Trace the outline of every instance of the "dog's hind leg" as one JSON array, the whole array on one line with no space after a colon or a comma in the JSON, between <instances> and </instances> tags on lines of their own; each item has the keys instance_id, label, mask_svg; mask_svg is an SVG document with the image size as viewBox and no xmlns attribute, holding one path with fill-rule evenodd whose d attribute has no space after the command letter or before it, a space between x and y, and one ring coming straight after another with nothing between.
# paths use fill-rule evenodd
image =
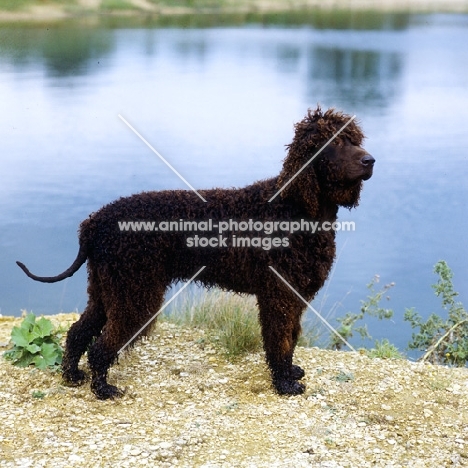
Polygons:
<instances>
[{"instance_id":1,"label":"dog's hind leg","mask_svg":"<svg viewBox=\"0 0 468 468\"><path fill-rule=\"evenodd\" d=\"M88 289L89 297L87 306L85 310L78 321L73 324L67 334L65 351L62 363L63 380L70 385L81 385L85 380L85 373L78 369L78 364L81 357L86 351L93 339L99 335L106 321L106 318L99 291L97 286L97 282L92 281L94 273L90 271L90 281Z\"/></svg>"},{"instance_id":2,"label":"dog's hind leg","mask_svg":"<svg viewBox=\"0 0 468 468\"><path fill-rule=\"evenodd\" d=\"M122 286L118 291L114 290L111 296L119 301L111 304L106 313L108 319L101 334L92 345L88 352L88 361L92 373L91 390L101 400L122 396L123 392L115 386L111 385L107 382L108 370L117 359L119 353L128 347L132 347L138 338L148 333L156 320L153 321L141 331L140 330L158 311L163 301L165 288L158 285L141 284L137 291L129 289L127 284L125 290Z\"/></svg>"},{"instance_id":3,"label":"dog's hind leg","mask_svg":"<svg viewBox=\"0 0 468 468\"><path fill-rule=\"evenodd\" d=\"M276 289L271 295L267 290L257 296L264 347L268 364L270 368L274 387L279 394L285 394L296 395L304 392L306 386L296 381L304 376L304 371L298 366L292 364L294 349L301 330L300 321L304 305L288 292L284 291L279 295Z\"/></svg>"},{"instance_id":4,"label":"dog's hind leg","mask_svg":"<svg viewBox=\"0 0 468 468\"><path fill-rule=\"evenodd\" d=\"M292 345L294 350L296 346L302 330L301 326L301 322L300 322L302 314L302 305L300 305L301 311L299 315L299 320L294 320L293 334L292 332L293 343ZM294 380L298 380L302 379L305 375L305 371L298 365L292 364L291 367L291 376Z\"/></svg>"}]
</instances>

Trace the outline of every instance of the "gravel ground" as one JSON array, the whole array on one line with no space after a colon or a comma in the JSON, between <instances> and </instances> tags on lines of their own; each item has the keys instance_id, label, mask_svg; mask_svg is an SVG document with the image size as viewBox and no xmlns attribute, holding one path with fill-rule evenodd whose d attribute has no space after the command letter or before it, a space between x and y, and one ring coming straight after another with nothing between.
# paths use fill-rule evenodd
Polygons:
<instances>
[{"instance_id":1,"label":"gravel ground","mask_svg":"<svg viewBox=\"0 0 468 468\"><path fill-rule=\"evenodd\" d=\"M296 397L282 397L273 393L262 353L252 354L230 363L220 351L206 342L202 331L182 328L168 323L159 323L152 335L120 360L110 373L110 382L126 389L125 397L114 401L97 401L86 384L76 389L63 386L59 374L15 367L0 358L0 407L3 428L0 433L0 467L136 467L146 465L158 467L375 467L427 467L468 466L468 370L448 368L399 360L370 359L363 354L301 348L297 349L296 360L306 371L306 394ZM20 320L4 316L0 321L0 342L4 351L12 326ZM76 320L77 314L53 316L54 321L69 322ZM44 398L34 398L34 391L44 392Z\"/></svg>"}]
</instances>

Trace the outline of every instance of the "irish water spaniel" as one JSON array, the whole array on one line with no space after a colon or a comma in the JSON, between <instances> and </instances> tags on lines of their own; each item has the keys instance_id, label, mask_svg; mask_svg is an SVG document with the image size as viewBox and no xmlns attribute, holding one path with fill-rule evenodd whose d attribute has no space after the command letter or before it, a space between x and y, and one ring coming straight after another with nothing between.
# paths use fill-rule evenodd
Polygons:
<instances>
[{"instance_id":1,"label":"irish water spaniel","mask_svg":"<svg viewBox=\"0 0 468 468\"><path fill-rule=\"evenodd\" d=\"M172 283L189 280L202 266L206 267L196 279L197 283L240 293L256 295L266 357L276 391L280 394L301 394L305 388L299 381L304 375L303 369L293 364L293 354L301 329L301 316L305 308L303 303L268 266L272 266L306 301L312 300L327 278L335 256L335 231L329 227L336 221L339 205L350 209L357 206L363 181L371 178L374 160L361 146L364 136L358 125L347 115L330 109L324 112L319 107L314 111L309 111L303 120L295 125L295 134L279 176L257 182L244 188L203 190L199 192L207 201L202 201L194 192L182 190L145 192L120 199L103 207L81 223L79 234L79 253L71 267L56 277L39 277L30 273L22 263L18 263L28 276L41 282L56 282L72 275L87 261L89 302L80 319L69 329L63 363L63 379L75 386L84 382L86 374L77 367L80 358L87 350L91 374L91 389L100 400L121 396L121 390L107 383L107 373L121 349L157 312L163 303L165 292ZM223 226L224 231L199 232L175 231L175 225L194 220L206 228L210 219L213 226ZM122 222L155 222L160 230L122 229ZM307 166L303 167L342 126L349 123ZM306 231L306 221L318 222L316 232ZM293 220L296 228L302 223L302 230L289 229ZM280 189L284 189L274 200L268 202ZM150 332L150 324L138 336ZM173 230L167 229L172 220Z\"/></svg>"}]
</instances>

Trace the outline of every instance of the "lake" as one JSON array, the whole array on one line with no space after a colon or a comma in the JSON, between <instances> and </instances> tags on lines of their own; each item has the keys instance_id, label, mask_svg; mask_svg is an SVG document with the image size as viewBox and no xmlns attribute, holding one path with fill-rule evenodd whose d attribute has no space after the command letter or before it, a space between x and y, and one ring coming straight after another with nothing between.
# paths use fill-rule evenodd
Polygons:
<instances>
[{"instance_id":1,"label":"lake","mask_svg":"<svg viewBox=\"0 0 468 468\"><path fill-rule=\"evenodd\" d=\"M462 301L468 305L468 15L378 15L293 19L272 17L269 21L214 21L207 25L187 20L181 24L127 24L123 22L69 22L52 26L8 25L0 26L0 132L1 150L0 219L0 313L18 316L23 308L41 315L84 309L86 302L86 268L63 282L51 285L36 283L25 276L14 262L21 259L36 275L55 275L69 266L77 254L77 226L89 214L114 199L145 190L186 189L185 184L146 147L117 116L121 114L196 188L241 186L278 174L293 132L293 124L318 104L356 114L367 136L365 147L377 160L373 177L365 183L359 208L350 212L340 208L339 219L355 221L357 231L337 233L338 257L330 279L313 305L331 320L350 311L357 312L368 291L365 286L378 273L381 285L396 282L383 306L393 308L396 314L391 322L368 321L373 338L386 337L404 349L412 333L403 316L405 308L414 307L424 316L442 309L430 286L437 280L432 270L437 260L445 259L454 272L454 283Z\"/></svg>"}]
</instances>

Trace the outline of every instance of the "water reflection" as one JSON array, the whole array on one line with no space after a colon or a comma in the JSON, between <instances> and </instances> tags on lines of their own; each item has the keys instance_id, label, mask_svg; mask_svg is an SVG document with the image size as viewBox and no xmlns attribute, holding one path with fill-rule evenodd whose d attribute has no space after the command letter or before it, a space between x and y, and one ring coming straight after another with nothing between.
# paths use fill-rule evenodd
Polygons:
<instances>
[{"instance_id":1,"label":"water reflection","mask_svg":"<svg viewBox=\"0 0 468 468\"><path fill-rule=\"evenodd\" d=\"M290 73L298 71L300 65L301 57L301 50L299 47L288 44L279 44L276 52L277 58L278 68L283 72Z\"/></svg>"},{"instance_id":2,"label":"water reflection","mask_svg":"<svg viewBox=\"0 0 468 468\"><path fill-rule=\"evenodd\" d=\"M50 75L54 77L61 77L74 76L82 74L92 74L96 72L99 65L99 61L112 52L114 46L114 42L111 35L98 31L91 34L85 30L59 30L53 34L44 34L42 49L46 66Z\"/></svg>"},{"instance_id":3,"label":"water reflection","mask_svg":"<svg viewBox=\"0 0 468 468\"><path fill-rule=\"evenodd\" d=\"M400 82L403 65L403 57L401 53L393 52L381 52L365 50L342 49L334 47L326 48L318 46L310 50L309 66L308 93L310 97L323 94L335 96L337 100L347 106L354 108L358 106L383 108L389 105L396 95Z\"/></svg>"},{"instance_id":4,"label":"water reflection","mask_svg":"<svg viewBox=\"0 0 468 468\"><path fill-rule=\"evenodd\" d=\"M41 59L50 76L69 76L87 73L94 73L98 68L98 62L114 51L117 46L116 37L112 32L122 28L143 28L138 31L146 31L145 53L152 55L154 51L155 28L164 27L185 29L187 33L186 38L178 41L174 49L181 57L194 56L202 58L206 55L208 44L202 40L194 40L190 33L189 28L242 26L261 24L268 28L277 25L290 28L304 26L318 30L351 30L362 31L379 30L394 31L408 29L412 16L408 14L388 14L379 12L349 11L323 11L319 9L284 13L217 15L182 15L174 17L147 17L121 18L104 17L96 21L85 18L55 23L46 28L27 27L23 28L5 24L0 27L0 57L20 67ZM291 58L291 65L299 53L296 48L279 44L279 57L285 60L285 67ZM130 41L132 34L140 43L141 36L133 34L136 29L128 29Z\"/></svg>"},{"instance_id":5,"label":"water reflection","mask_svg":"<svg viewBox=\"0 0 468 468\"><path fill-rule=\"evenodd\" d=\"M0 43L2 47L0 51L1 62L9 61L17 67L22 68L28 66L36 67L38 60L42 62L47 74L52 77L64 77L96 73L99 68L99 61L114 50L115 42L113 37L108 31L96 29L62 28L43 29L29 28L24 29L18 28L0 28Z\"/></svg>"}]
</instances>

